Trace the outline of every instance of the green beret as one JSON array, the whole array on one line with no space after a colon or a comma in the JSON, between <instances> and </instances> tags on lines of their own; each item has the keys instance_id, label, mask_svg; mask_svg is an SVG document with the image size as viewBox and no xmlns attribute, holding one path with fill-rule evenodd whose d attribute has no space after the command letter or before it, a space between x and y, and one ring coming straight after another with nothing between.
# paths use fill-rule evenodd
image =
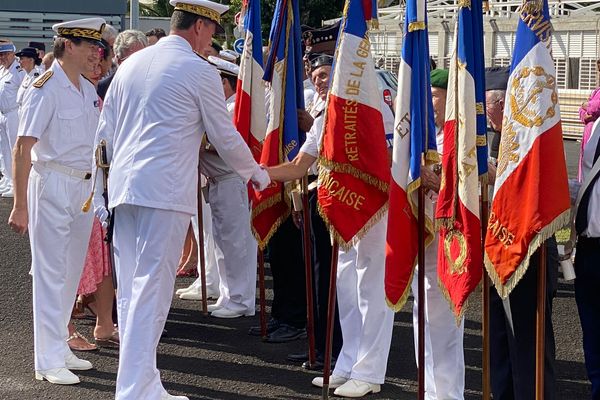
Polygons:
<instances>
[{"instance_id":1,"label":"green beret","mask_svg":"<svg viewBox=\"0 0 600 400\"><path fill-rule=\"evenodd\" d=\"M435 69L431 71L431 86L440 88L445 89L447 90L448 82L448 78L449 74L447 69Z\"/></svg>"}]
</instances>

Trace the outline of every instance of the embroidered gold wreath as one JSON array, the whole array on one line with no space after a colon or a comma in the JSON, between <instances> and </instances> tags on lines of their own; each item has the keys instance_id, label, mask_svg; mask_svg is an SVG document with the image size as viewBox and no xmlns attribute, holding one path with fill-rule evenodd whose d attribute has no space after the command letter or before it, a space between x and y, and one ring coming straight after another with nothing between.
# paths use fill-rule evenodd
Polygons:
<instances>
[{"instance_id":1,"label":"embroidered gold wreath","mask_svg":"<svg viewBox=\"0 0 600 400\"><path fill-rule=\"evenodd\" d=\"M546 120L555 116L558 99L554 77L546 72L543 67L538 65L531 67L527 66L518 71L511 83L509 101L511 111L513 120L528 128L541 126ZM542 101L548 94L548 90L551 103L545 110L541 110ZM528 83L533 79L532 85Z\"/></svg>"},{"instance_id":2,"label":"embroidered gold wreath","mask_svg":"<svg viewBox=\"0 0 600 400\"><path fill-rule=\"evenodd\" d=\"M194 5L185 3L176 3L175 10L179 10L188 12L205 17L211 20L215 21L220 25L220 14L216 11L212 9L198 5Z\"/></svg>"},{"instance_id":3,"label":"embroidered gold wreath","mask_svg":"<svg viewBox=\"0 0 600 400\"><path fill-rule=\"evenodd\" d=\"M508 123L506 116L503 120L503 126L499 151L499 156L497 170L497 174L500 175L506 170L509 164L518 162L520 158L518 151L520 146L516 138L517 134L515 130L512 122Z\"/></svg>"},{"instance_id":4,"label":"embroidered gold wreath","mask_svg":"<svg viewBox=\"0 0 600 400\"><path fill-rule=\"evenodd\" d=\"M467 251L466 240L462 232L456 230L448 231L444 240L444 253L447 260L450 265L452 274L459 275L463 274L466 270L465 262L467 257ZM451 250L452 242L456 239L459 249L459 254L455 259L452 255Z\"/></svg>"},{"instance_id":5,"label":"embroidered gold wreath","mask_svg":"<svg viewBox=\"0 0 600 400\"><path fill-rule=\"evenodd\" d=\"M102 31L104 27L104 23L99 30L82 28L58 28L58 32L59 36L69 37L67 36L85 38L96 40L101 40L102 36Z\"/></svg>"}]
</instances>

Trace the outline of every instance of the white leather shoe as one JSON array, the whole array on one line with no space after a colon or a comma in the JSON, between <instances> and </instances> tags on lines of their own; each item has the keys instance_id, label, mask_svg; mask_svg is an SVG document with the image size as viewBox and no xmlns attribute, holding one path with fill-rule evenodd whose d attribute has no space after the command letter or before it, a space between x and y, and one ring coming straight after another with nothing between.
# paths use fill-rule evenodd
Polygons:
<instances>
[{"instance_id":1,"label":"white leather shoe","mask_svg":"<svg viewBox=\"0 0 600 400\"><path fill-rule=\"evenodd\" d=\"M179 296L184 293L192 289L192 286L187 286L189 287L181 288L176 290L175 294Z\"/></svg>"},{"instance_id":2,"label":"white leather shoe","mask_svg":"<svg viewBox=\"0 0 600 400\"><path fill-rule=\"evenodd\" d=\"M35 379L42 381L44 379L51 383L55 384L68 385L80 383L80 381L78 377L66 368L55 368L57 369L41 370L35 372Z\"/></svg>"},{"instance_id":3,"label":"white leather shoe","mask_svg":"<svg viewBox=\"0 0 600 400\"><path fill-rule=\"evenodd\" d=\"M185 300L202 300L202 297L201 288L196 288L194 287L180 294L180 299ZM207 291L207 299L217 299L219 296L219 294L216 294L210 291Z\"/></svg>"},{"instance_id":4,"label":"white leather shoe","mask_svg":"<svg viewBox=\"0 0 600 400\"><path fill-rule=\"evenodd\" d=\"M212 304L207 306L207 310L210 314L211 313L224 307L220 306L215 305L217 304Z\"/></svg>"},{"instance_id":5,"label":"white leather shoe","mask_svg":"<svg viewBox=\"0 0 600 400\"><path fill-rule=\"evenodd\" d=\"M330 377L329 382L329 386L331 389L335 389L341 386L346 383L349 379L335 375L331 374ZM322 388L323 386L323 377L317 377L312 380L312 385Z\"/></svg>"},{"instance_id":6,"label":"white leather shoe","mask_svg":"<svg viewBox=\"0 0 600 400\"><path fill-rule=\"evenodd\" d=\"M161 400L189 400L189 398L185 396L179 396L171 395L166 392L161 395Z\"/></svg>"},{"instance_id":7,"label":"white leather shoe","mask_svg":"<svg viewBox=\"0 0 600 400\"><path fill-rule=\"evenodd\" d=\"M65 356L65 360L66 368L70 370L89 370L93 368L93 367L92 363L86 360L84 360L80 359L73 354L72 353L66 357Z\"/></svg>"},{"instance_id":8,"label":"white leather shoe","mask_svg":"<svg viewBox=\"0 0 600 400\"><path fill-rule=\"evenodd\" d=\"M357 398L362 397L369 393L379 393L381 389L381 385L377 384L370 383L363 381L355 379L350 379L345 383L337 388L334 392L335 396L339 396L353 398Z\"/></svg>"},{"instance_id":9,"label":"white leather shoe","mask_svg":"<svg viewBox=\"0 0 600 400\"><path fill-rule=\"evenodd\" d=\"M12 187L7 191L3 192L1 195L1 197L6 198L14 198L14 193Z\"/></svg>"},{"instance_id":10,"label":"white leather shoe","mask_svg":"<svg viewBox=\"0 0 600 400\"><path fill-rule=\"evenodd\" d=\"M230 310L226 308L219 308L211 313L211 316L219 318L236 318L244 316L244 313Z\"/></svg>"}]
</instances>

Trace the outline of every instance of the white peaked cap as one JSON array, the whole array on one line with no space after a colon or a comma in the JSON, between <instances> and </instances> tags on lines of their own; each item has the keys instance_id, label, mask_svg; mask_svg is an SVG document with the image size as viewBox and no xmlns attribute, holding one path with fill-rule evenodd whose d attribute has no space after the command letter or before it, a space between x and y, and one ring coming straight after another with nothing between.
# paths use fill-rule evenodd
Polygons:
<instances>
[{"instance_id":1,"label":"white peaked cap","mask_svg":"<svg viewBox=\"0 0 600 400\"><path fill-rule=\"evenodd\" d=\"M222 73L228 74L237 77L239 73L239 66L231 62L222 59L218 57L210 56L209 55L208 59L212 64L216 66L218 70Z\"/></svg>"},{"instance_id":2,"label":"white peaked cap","mask_svg":"<svg viewBox=\"0 0 600 400\"><path fill-rule=\"evenodd\" d=\"M213 21L217 24L217 33L224 33L224 30L221 24L221 15L229 10L229 6L218 3L208 0L185 0L181 1L175 0L170 0L170 4L177 10L188 12L207 18Z\"/></svg>"},{"instance_id":3,"label":"white peaked cap","mask_svg":"<svg viewBox=\"0 0 600 400\"><path fill-rule=\"evenodd\" d=\"M235 51L227 49L228 50L221 50L219 54L219 57L227 61L235 63L239 56Z\"/></svg>"},{"instance_id":4,"label":"white peaked cap","mask_svg":"<svg viewBox=\"0 0 600 400\"><path fill-rule=\"evenodd\" d=\"M69 21L61 23L55 24L52 27L53 31L59 36L69 38L81 38L100 42L102 38L102 33L107 22L102 18L94 17L92 18L87 18Z\"/></svg>"}]
</instances>

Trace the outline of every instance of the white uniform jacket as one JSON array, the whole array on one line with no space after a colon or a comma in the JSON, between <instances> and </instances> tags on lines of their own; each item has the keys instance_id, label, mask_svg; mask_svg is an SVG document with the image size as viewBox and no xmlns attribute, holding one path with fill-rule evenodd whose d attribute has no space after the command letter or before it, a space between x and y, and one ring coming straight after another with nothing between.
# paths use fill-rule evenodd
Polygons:
<instances>
[{"instance_id":1,"label":"white uniform jacket","mask_svg":"<svg viewBox=\"0 0 600 400\"><path fill-rule=\"evenodd\" d=\"M40 88L31 88L25 92L22 106L19 111L20 119L18 136L29 136L37 138L38 142L32 148L32 162L51 162L82 171L92 171L92 160L94 136L99 116L99 102L94 86L83 77L79 78L80 91L71 83L59 63L55 61L50 68L53 74Z\"/></svg>"},{"instance_id":2,"label":"white uniform jacket","mask_svg":"<svg viewBox=\"0 0 600 400\"><path fill-rule=\"evenodd\" d=\"M24 70L22 70L16 58L8 69L3 69L0 73L0 113L6 115L13 111L16 111L17 107L17 93L21 83L26 74Z\"/></svg>"},{"instance_id":3,"label":"white uniform jacket","mask_svg":"<svg viewBox=\"0 0 600 400\"><path fill-rule=\"evenodd\" d=\"M246 181L256 174L264 173L253 159L249 149L235 128L225 106L223 89L220 76L214 67L194 53L189 43L180 36L171 35L160 40L156 45L148 47L132 55L118 69L107 93L100 119L96 140L106 139L108 144L108 156L112 158L109 179L109 207L113 208L121 204L127 204L182 212L194 215L197 211L198 158L202 134L206 132L211 143L217 150L222 158Z\"/></svg>"},{"instance_id":4,"label":"white uniform jacket","mask_svg":"<svg viewBox=\"0 0 600 400\"><path fill-rule=\"evenodd\" d=\"M21 84L18 89L17 96L16 101L17 99L17 104L20 109L21 104L22 105L25 92L31 85L43 72L37 65L28 73L24 77Z\"/></svg>"}]
</instances>

